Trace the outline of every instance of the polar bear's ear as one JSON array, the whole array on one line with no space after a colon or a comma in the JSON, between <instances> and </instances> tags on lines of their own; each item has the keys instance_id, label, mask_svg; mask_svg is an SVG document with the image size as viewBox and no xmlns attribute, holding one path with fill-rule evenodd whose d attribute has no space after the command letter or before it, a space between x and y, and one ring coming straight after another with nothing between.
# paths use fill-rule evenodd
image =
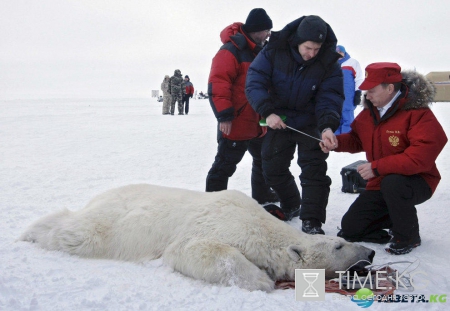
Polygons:
<instances>
[{"instance_id":1,"label":"polar bear's ear","mask_svg":"<svg viewBox=\"0 0 450 311\"><path fill-rule=\"evenodd\" d=\"M287 251L289 256L293 261L297 262L301 260L302 261L304 261L302 255L305 251L306 250L302 247L298 245L291 245L287 247Z\"/></svg>"}]
</instances>

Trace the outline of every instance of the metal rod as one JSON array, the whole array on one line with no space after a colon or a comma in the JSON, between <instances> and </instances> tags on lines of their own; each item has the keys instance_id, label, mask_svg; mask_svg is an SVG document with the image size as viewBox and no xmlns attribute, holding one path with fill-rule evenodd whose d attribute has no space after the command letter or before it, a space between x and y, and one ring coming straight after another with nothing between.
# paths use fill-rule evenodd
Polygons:
<instances>
[{"instance_id":1,"label":"metal rod","mask_svg":"<svg viewBox=\"0 0 450 311\"><path fill-rule=\"evenodd\" d=\"M298 130L289 126L285 126L288 128L292 130L302 134L309 137L319 141L319 142L323 142L322 140L316 137L310 135L304 132Z\"/></svg>"}]
</instances>

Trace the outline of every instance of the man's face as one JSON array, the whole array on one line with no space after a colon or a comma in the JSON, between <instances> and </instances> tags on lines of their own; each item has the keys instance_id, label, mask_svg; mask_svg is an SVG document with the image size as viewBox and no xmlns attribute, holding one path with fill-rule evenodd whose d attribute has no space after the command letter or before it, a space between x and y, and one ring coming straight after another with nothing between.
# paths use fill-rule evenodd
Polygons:
<instances>
[{"instance_id":1,"label":"man's face","mask_svg":"<svg viewBox=\"0 0 450 311\"><path fill-rule=\"evenodd\" d=\"M318 53L320 49L322 44L311 41L306 41L299 45L298 44L298 49L299 53L305 62L315 57Z\"/></svg>"},{"instance_id":2,"label":"man's face","mask_svg":"<svg viewBox=\"0 0 450 311\"><path fill-rule=\"evenodd\" d=\"M268 40L269 36L270 38L271 32L270 30L262 30L264 31L255 32L250 35L254 42L260 45L263 45L267 38Z\"/></svg>"},{"instance_id":3,"label":"man's face","mask_svg":"<svg viewBox=\"0 0 450 311\"><path fill-rule=\"evenodd\" d=\"M383 107L388 104L395 94L393 94L394 90L394 86L391 84L384 86L380 84L375 87L371 89L368 90L366 94L366 98L372 102L374 106L379 108Z\"/></svg>"}]
</instances>

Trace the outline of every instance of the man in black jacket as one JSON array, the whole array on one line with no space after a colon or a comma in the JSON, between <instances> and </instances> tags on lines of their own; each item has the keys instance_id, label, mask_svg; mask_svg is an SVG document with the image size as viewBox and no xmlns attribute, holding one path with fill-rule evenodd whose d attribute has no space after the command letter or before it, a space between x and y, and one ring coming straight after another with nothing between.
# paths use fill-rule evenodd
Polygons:
<instances>
[{"instance_id":1,"label":"man in black jacket","mask_svg":"<svg viewBox=\"0 0 450 311\"><path fill-rule=\"evenodd\" d=\"M335 52L337 40L330 26L317 16L304 16L290 23L279 32L274 32L269 43L258 55L250 66L246 82L246 95L253 108L266 119L269 128L262 147L263 169L267 183L275 190L280 199L281 208L273 208L268 211L282 220L289 220L298 215L302 220L302 231L311 234L325 234L320 225L325 222L331 179L326 175L327 167L327 155L323 155L317 140L286 128L288 126L323 140L330 147L336 143L334 132L340 124L340 115L344 99L342 71L338 62L339 54ZM302 171L300 177L303 197L302 201L294 178L289 169L292 160L298 147L298 163ZM288 118L283 122L279 115L284 115Z\"/></svg>"}]
</instances>

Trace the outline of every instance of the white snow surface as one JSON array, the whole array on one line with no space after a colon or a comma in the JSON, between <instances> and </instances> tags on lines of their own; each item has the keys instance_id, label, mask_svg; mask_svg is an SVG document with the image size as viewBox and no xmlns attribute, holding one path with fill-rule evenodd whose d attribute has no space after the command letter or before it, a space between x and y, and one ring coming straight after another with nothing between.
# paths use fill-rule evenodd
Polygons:
<instances>
[{"instance_id":1,"label":"white snow surface","mask_svg":"<svg viewBox=\"0 0 450 311\"><path fill-rule=\"evenodd\" d=\"M326 300L321 302L296 302L294 289L276 290L270 293L258 291L251 292L235 287L226 287L210 284L184 276L168 267L159 259L140 264L129 262L80 258L56 251L47 251L33 244L15 241L29 224L41 217L66 207L72 210L81 209L94 196L108 189L133 183L146 183L204 191L206 176L216 153L216 121L207 100L191 100L189 115L161 115L161 104L153 99L82 100L28 100L0 101L0 310L244 310L314 310L361 309L355 303L338 294L326 294ZM433 197L418 207L422 241L422 245L407 255L395 256L385 253L382 245L363 243L377 252L374 263L379 264L401 260L412 261L419 260L422 277L421 284L428 283L426 288L413 290L413 294L450 294L448 261L450 257L449 229L450 207L449 181L450 173L450 153L448 144L436 162L443 178ZM357 160L365 159L365 154L330 153L328 172L333 181L327 211L327 220L323 227L327 235L336 235L341 218L357 195L341 192L341 168ZM251 158L247 153L229 183L229 189L238 189L250 195ZM404 310L411 309L446 310L447 303L373 303L370 310ZM450 134L450 103L434 103L432 109L446 131ZM290 168L298 181L300 171L295 158ZM301 222L297 218L288 224L300 229ZM404 291L395 291L399 294L412 294Z\"/></svg>"}]
</instances>

